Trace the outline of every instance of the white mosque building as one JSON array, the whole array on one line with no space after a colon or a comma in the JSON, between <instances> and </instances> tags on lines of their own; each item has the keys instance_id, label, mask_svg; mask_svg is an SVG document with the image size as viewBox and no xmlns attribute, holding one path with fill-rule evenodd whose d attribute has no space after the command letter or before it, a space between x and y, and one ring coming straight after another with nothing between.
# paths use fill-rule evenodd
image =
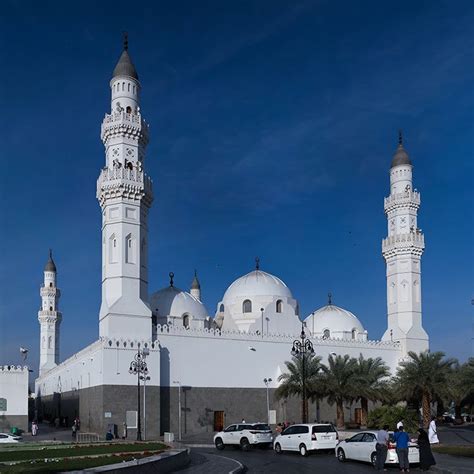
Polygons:
<instances>
[{"instance_id":1,"label":"white mosque building","mask_svg":"<svg viewBox=\"0 0 474 474\"><path fill-rule=\"evenodd\" d=\"M152 439L167 431L178 432L178 419L184 434L212 432L217 426L239 420L266 420L266 388L262 379L271 378L271 394L278 385L278 377L285 369L293 340L299 336L302 325L298 302L282 279L262 270L257 259L255 269L231 283L212 316L202 301L200 284L196 274L188 291L177 288L171 273L169 286L153 293L148 290L148 219L153 200L152 179L146 174L145 155L149 132L140 107L141 86L126 44L110 80L111 106L102 123L101 137L105 147L105 163L97 182L97 194L102 214L102 298L99 316L99 337L96 341L66 360L60 361L60 325L63 317L59 310L60 291L57 286L57 269L51 254L44 270L44 285L40 291L42 303L38 316L40 327L40 374L36 382L39 415L80 417L82 430L104 434L109 424L121 425L126 422L132 438L137 426L137 377L129 373L130 363L139 349L147 351L148 380L141 396L145 402L146 436ZM330 354L348 354L352 356L381 357L393 372L410 349L417 352L428 349L429 339L422 326L421 297L421 259L425 240L417 224L420 195L412 185L412 164L400 138L390 169L390 192L383 202L388 224L388 236L381 242L387 270L387 329L381 340L371 340L361 321L351 312L333 304L330 297L327 305L304 317L305 329L316 351L325 361ZM299 420L299 402L295 399L276 401L271 396L271 406L278 420ZM325 420L335 420L335 409L322 405L320 417ZM178 416L178 396L181 400L181 417Z\"/></svg>"}]
</instances>

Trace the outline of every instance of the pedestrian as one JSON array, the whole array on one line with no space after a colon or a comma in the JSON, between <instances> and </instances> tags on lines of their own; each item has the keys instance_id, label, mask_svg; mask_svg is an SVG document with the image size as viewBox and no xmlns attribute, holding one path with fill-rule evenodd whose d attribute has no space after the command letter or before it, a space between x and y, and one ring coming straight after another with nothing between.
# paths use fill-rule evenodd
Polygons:
<instances>
[{"instance_id":1,"label":"pedestrian","mask_svg":"<svg viewBox=\"0 0 474 474\"><path fill-rule=\"evenodd\" d=\"M75 420L72 426L72 438L75 439L76 439L77 431L77 425Z\"/></svg>"},{"instance_id":2,"label":"pedestrian","mask_svg":"<svg viewBox=\"0 0 474 474\"><path fill-rule=\"evenodd\" d=\"M430 467L436 464L436 462L432 453L430 444L428 434L424 429L420 428L418 431L419 433L418 440L420 467L423 471L429 471Z\"/></svg>"},{"instance_id":3,"label":"pedestrian","mask_svg":"<svg viewBox=\"0 0 474 474\"><path fill-rule=\"evenodd\" d=\"M277 434L281 434L282 430L283 432L283 427L281 423L278 423L275 430Z\"/></svg>"},{"instance_id":4,"label":"pedestrian","mask_svg":"<svg viewBox=\"0 0 474 474\"><path fill-rule=\"evenodd\" d=\"M38 426L36 421L34 420L32 423L31 429L32 435L32 436L36 436L38 431Z\"/></svg>"},{"instance_id":5,"label":"pedestrian","mask_svg":"<svg viewBox=\"0 0 474 474\"><path fill-rule=\"evenodd\" d=\"M400 420L397 424L396 426L397 430L401 427L399 426L403 426L404 425L403 420Z\"/></svg>"},{"instance_id":6,"label":"pedestrian","mask_svg":"<svg viewBox=\"0 0 474 474\"><path fill-rule=\"evenodd\" d=\"M128 435L128 428L126 422L123 422L123 428L122 435L122 439L126 439Z\"/></svg>"},{"instance_id":7,"label":"pedestrian","mask_svg":"<svg viewBox=\"0 0 474 474\"><path fill-rule=\"evenodd\" d=\"M409 472L408 448L409 442L409 436L404 430L404 428L402 424L394 435L394 440L396 444L396 450L398 458L399 464L400 472Z\"/></svg>"},{"instance_id":8,"label":"pedestrian","mask_svg":"<svg viewBox=\"0 0 474 474\"><path fill-rule=\"evenodd\" d=\"M245 419L243 417L241 423L246 423Z\"/></svg>"},{"instance_id":9,"label":"pedestrian","mask_svg":"<svg viewBox=\"0 0 474 474\"><path fill-rule=\"evenodd\" d=\"M110 428L106 434L106 441L110 441L114 439L114 437L112 433L112 431Z\"/></svg>"},{"instance_id":10,"label":"pedestrian","mask_svg":"<svg viewBox=\"0 0 474 474\"><path fill-rule=\"evenodd\" d=\"M377 432L376 455L376 461L375 470L385 470L386 472L385 465L387 455L389 438L388 430L389 426L385 424L382 429Z\"/></svg>"},{"instance_id":11,"label":"pedestrian","mask_svg":"<svg viewBox=\"0 0 474 474\"><path fill-rule=\"evenodd\" d=\"M429 425L428 435L430 444L435 444L439 443L439 439L437 434L437 430L436 421L435 423L436 417L434 416L433 415L431 421Z\"/></svg>"},{"instance_id":12,"label":"pedestrian","mask_svg":"<svg viewBox=\"0 0 474 474\"><path fill-rule=\"evenodd\" d=\"M55 417L54 421L54 425L56 429L59 429L60 425L60 421L59 417Z\"/></svg>"}]
</instances>

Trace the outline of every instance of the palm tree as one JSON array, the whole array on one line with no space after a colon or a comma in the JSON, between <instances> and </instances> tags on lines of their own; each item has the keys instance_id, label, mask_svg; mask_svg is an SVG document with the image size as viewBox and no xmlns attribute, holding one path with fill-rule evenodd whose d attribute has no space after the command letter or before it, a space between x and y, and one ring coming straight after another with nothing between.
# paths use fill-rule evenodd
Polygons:
<instances>
[{"instance_id":1,"label":"palm tree","mask_svg":"<svg viewBox=\"0 0 474 474\"><path fill-rule=\"evenodd\" d=\"M357 371L356 369L357 381L356 391L361 403L361 425L365 427L367 426L368 416L368 401L376 401L383 398L383 390L384 386L383 379L390 375L389 369L380 357L365 359L361 353L357 361Z\"/></svg>"},{"instance_id":2,"label":"palm tree","mask_svg":"<svg viewBox=\"0 0 474 474\"><path fill-rule=\"evenodd\" d=\"M302 401L301 412L303 422L306 422L306 415L308 412L308 398L312 398L317 388L320 377L318 375L321 369L321 357L312 354L307 354L303 357L293 357L291 361L285 362L288 371L280 375L278 379L280 384L275 393L275 396L278 400L283 398L287 399L291 396L303 397L303 374L304 374L306 389L306 398Z\"/></svg>"},{"instance_id":3,"label":"palm tree","mask_svg":"<svg viewBox=\"0 0 474 474\"><path fill-rule=\"evenodd\" d=\"M467 402L469 398L474 392L474 383L472 379L474 376L474 360L472 357L471 360L462 365L456 362L448 373L448 383L446 386L445 398L448 403L453 402L455 409L455 418L457 419L461 418L462 405Z\"/></svg>"},{"instance_id":4,"label":"palm tree","mask_svg":"<svg viewBox=\"0 0 474 474\"><path fill-rule=\"evenodd\" d=\"M406 398L421 398L423 417L423 423L424 427L428 427L431 415L431 403L434 398L443 394L448 380L448 376L450 368L456 362L452 359L445 359L445 354L442 352L435 352L431 353L427 351L421 352L420 354L410 351L408 354L410 360L402 361L397 371L397 377L401 392Z\"/></svg>"},{"instance_id":5,"label":"palm tree","mask_svg":"<svg viewBox=\"0 0 474 474\"><path fill-rule=\"evenodd\" d=\"M334 357L331 354L328 359L328 366L322 365L323 375L322 380L327 399L331 405L336 404L336 410L337 428L344 428L344 416L343 405L345 401L351 401L356 398L355 390L357 383L357 360L347 355L342 356L338 355Z\"/></svg>"}]
</instances>

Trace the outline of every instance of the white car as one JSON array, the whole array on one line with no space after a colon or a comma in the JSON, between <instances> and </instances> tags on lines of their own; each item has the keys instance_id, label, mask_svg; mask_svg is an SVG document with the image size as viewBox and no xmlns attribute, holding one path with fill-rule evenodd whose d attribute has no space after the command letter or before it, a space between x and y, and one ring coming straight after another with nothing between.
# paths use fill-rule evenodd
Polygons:
<instances>
[{"instance_id":1,"label":"white car","mask_svg":"<svg viewBox=\"0 0 474 474\"><path fill-rule=\"evenodd\" d=\"M338 434L333 424L298 424L292 425L287 428L279 435L275 439L273 445L275 451L278 455L284 451L298 451L303 456L308 455L311 451L322 450L334 450L338 441Z\"/></svg>"},{"instance_id":2,"label":"white car","mask_svg":"<svg viewBox=\"0 0 474 474\"><path fill-rule=\"evenodd\" d=\"M375 466L376 460L376 439L377 431L366 431L360 432L348 439L339 442L336 448L336 456L341 463L347 460L355 460L369 462ZM393 441L393 432L389 433L390 438L386 460L386 464L398 464L398 457L396 451L396 445ZM408 459L410 464L419 464L419 450L417 444L410 442L409 447Z\"/></svg>"},{"instance_id":3,"label":"white car","mask_svg":"<svg viewBox=\"0 0 474 474\"><path fill-rule=\"evenodd\" d=\"M224 430L217 433L214 437L214 443L217 449L222 450L227 445L240 446L245 452L253 445L258 445L262 447L270 447L272 443L272 433L270 427L264 423L241 423L230 425Z\"/></svg>"},{"instance_id":4,"label":"white car","mask_svg":"<svg viewBox=\"0 0 474 474\"><path fill-rule=\"evenodd\" d=\"M5 433L0 433L0 443L17 443L21 441L22 439L22 437L21 436L13 435Z\"/></svg>"}]
</instances>

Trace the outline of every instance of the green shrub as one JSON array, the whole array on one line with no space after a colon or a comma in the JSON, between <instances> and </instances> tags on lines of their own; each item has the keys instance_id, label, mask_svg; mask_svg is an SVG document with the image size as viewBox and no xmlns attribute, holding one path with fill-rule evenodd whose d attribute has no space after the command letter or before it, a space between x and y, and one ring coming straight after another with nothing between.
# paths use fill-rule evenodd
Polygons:
<instances>
[{"instance_id":1,"label":"green shrub","mask_svg":"<svg viewBox=\"0 0 474 474\"><path fill-rule=\"evenodd\" d=\"M407 409L406 407L396 406L382 406L374 409L369 413L368 422L368 427L372 429L379 429L386 425L388 425L391 431L395 429L398 422L403 420L404 430L411 434L416 434L419 427L418 416L417 411L412 409Z\"/></svg>"}]
</instances>

